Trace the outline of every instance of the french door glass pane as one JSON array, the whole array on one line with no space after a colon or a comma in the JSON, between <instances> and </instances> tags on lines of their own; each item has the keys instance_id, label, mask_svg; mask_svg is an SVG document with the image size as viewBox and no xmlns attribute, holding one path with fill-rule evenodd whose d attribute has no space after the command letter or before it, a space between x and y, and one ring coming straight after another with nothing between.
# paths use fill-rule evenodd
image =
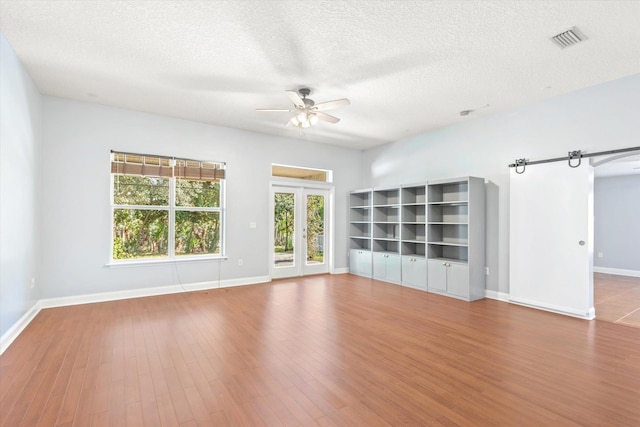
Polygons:
<instances>
[{"instance_id":1,"label":"french door glass pane","mask_svg":"<svg viewBox=\"0 0 640 427\"><path fill-rule=\"evenodd\" d=\"M274 259L275 267L290 267L295 265L294 250L294 228L295 220L294 216L295 208L295 193L276 192L274 196Z\"/></svg>"},{"instance_id":2,"label":"french door glass pane","mask_svg":"<svg viewBox=\"0 0 640 427\"><path fill-rule=\"evenodd\" d=\"M307 195L306 200L306 217L307 255L306 264L313 264L324 263L324 232L325 222L324 207L325 197L322 195Z\"/></svg>"}]
</instances>

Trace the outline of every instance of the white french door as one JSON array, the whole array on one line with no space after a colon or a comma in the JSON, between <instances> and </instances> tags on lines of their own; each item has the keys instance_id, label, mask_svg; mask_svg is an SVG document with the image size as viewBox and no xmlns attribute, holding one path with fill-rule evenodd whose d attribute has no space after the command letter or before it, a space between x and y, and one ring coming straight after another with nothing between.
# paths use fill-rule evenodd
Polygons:
<instances>
[{"instance_id":1,"label":"white french door","mask_svg":"<svg viewBox=\"0 0 640 427\"><path fill-rule=\"evenodd\" d=\"M272 186L271 196L272 204L272 220L271 224L272 246L271 270L273 278L280 278L325 273L329 273L329 250L330 246L328 221L329 215L329 190L297 187L277 186Z\"/></svg>"},{"instance_id":2,"label":"white french door","mask_svg":"<svg viewBox=\"0 0 640 427\"><path fill-rule=\"evenodd\" d=\"M510 179L510 301L589 319L594 318L593 286L593 167L585 162L577 168L570 168L565 161L528 166L523 174L517 174L512 168Z\"/></svg>"}]
</instances>

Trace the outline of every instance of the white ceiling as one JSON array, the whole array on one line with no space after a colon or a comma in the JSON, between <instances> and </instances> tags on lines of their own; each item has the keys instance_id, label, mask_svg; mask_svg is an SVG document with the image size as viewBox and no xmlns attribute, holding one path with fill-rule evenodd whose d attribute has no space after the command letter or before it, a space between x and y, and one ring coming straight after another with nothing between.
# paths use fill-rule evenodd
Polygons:
<instances>
[{"instance_id":1,"label":"white ceiling","mask_svg":"<svg viewBox=\"0 0 640 427\"><path fill-rule=\"evenodd\" d=\"M0 2L0 28L43 94L80 100L270 134L364 149L640 72L640 1L287 1L263 0L199 1L4 1ZM352 105L330 112L342 120L336 125L322 122L303 134L284 127L290 113L256 113L255 108L291 107L284 90L310 87L316 103L346 97ZM589 40L563 50L550 42L550 37L577 25ZM464 118L459 115L460 110L479 109Z\"/></svg>"}]
</instances>

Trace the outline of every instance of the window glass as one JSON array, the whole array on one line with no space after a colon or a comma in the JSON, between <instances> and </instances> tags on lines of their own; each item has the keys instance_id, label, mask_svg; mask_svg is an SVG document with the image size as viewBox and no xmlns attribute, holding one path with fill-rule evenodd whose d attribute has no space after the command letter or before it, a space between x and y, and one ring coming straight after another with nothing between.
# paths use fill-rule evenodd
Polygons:
<instances>
[{"instance_id":1,"label":"window glass","mask_svg":"<svg viewBox=\"0 0 640 427\"><path fill-rule=\"evenodd\" d=\"M136 209L114 209L113 234L113 260L140 258L155 258L168 256L168 246L169 214L168 210Z\"/></svg>"},{"instance_id":2,"label":"window glass","mask_svg":"<svg viewBox=\"0 0 640 427\"><path fill-rule=\"evenodd\" d=\"M169 179L167 178L114 174L114 203L120 205L165 206L169 206Z\"/></svg>"},{"instance_id":3,"label":"window glass","mask_svg":"<svg viewBox=\"0 0 640 427\"><path fill-rule=\"evenodd\" d=\"M220 212L210 212L176 211L176 226L175 251L176 255L216 254L220 253Z\"/></svg>"},{"instance_id":4,"label":"window glass","mask_svg":"<svg viewBox=\"0 0 640 427\"><path fill-rule=\"evenodd\" d=\"M176 206L191 207L220 207L220 182L218 182L196 180L176 179Z\"/></svg>"}]
</instances>

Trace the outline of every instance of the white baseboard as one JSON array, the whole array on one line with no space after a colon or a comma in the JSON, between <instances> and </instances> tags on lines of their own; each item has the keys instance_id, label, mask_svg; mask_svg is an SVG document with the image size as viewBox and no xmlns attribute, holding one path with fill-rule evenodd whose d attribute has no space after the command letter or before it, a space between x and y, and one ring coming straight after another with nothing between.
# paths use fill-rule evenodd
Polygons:
<instances>
[{"instance_id":1,"label":"white baseboard","mask_svg":"<svg viewBox=\"0 0 640 427\"><path fill-rule=\"evenodd\" d=\"M509 295L508 293L490 290L485 290L485 297L491 299L507 302L509 302Z\"/></svg>"},{"instance_id":2,"label":"white baseboard","mask_svg":"<svg viewBox=\"0 0 640 427\"><path fill-rule=\"evenodd\" d=\"M331 272L330 274L345 274L349 273L349 268L347 267L343 267L345 268L334 268Z\"/></svg>"},{"instance_id":3,"label":"white baseboard","mask_svg":"<svg viewBox=\"0 0 640 427\"><path fill-rule=\"evenodd\" d=\"M64 297L45 299L41 300L42 308L48 308L91 303L111 301L126 299L170 294L229 287L255 284L269 282L270 278L267 276L256 276L247 278L223 280L219 282L215 281L201 282L179 285L173 285L158 287L129 290Z\"/></svg>"},{"instance_id":4,"label":"white baseboard","mask_svg":"<svg viewBox=\"0 0 640 427\"><path fill-rule=\"evenodd\" d=\"M595 308L591 307L585 311L581 311L568 307L550 305L541 303L537 301L533 301L525 299L510 297L509 302L520 305L551 312L587 320L591 320L595 319Z\"/></svg>"},{"instance_id":5,"label":"white baseboard","mask_svg":"<svg viewBox=\"0 0 640 427\"><path fill-rule=\"evenodd\" d=\"M635 277L640 277L640 271L634 270L620 269L604 267L594 267L593 270L596 273L600 273L616 275Z\"/></svg>"},{"instance_id":6,"label":"white baseboard","mask_svg":"<svg viewBox=\"0 0 640 427\"><path fill-rule=\"evenodd\" d=\"M0 356L20 334L39 312L41 309L74 305L121 300L126 299L194 291L264 283L272 280L267 276L257 276L246 278L194 283L181 285L175 285L110 292L44 299L40 300L26 313L4 334L0 338Z\"/></svg>"},{"instance_id":7,"label":"white baseboard","mask_svg":"<svg viewBox=\"0 0 640 427\"><path fill-rule=\"evenodd\" d=\"M4 352L13 342L35 317L39 313L41 309L41 304L38 300L27 312L4 333L0 338L0 355L4 353Z\"/></svg>"}]
</instances>

